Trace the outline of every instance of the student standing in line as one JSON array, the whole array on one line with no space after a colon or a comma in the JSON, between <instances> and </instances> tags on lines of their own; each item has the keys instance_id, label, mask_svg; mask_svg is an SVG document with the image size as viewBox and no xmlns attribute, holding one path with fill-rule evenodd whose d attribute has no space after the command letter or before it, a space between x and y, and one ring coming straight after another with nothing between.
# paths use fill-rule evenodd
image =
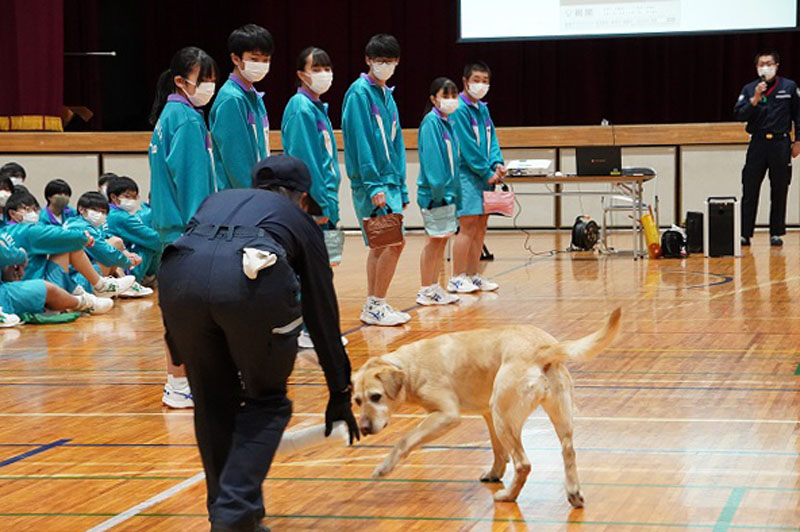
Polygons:
<instances>
[{"instance_id":1,"label":"student standing in line","mask_svg":"<svg viewBox=\"0 0 800 532\"><path fill-rule=\"evenodd\" d=\"M387 84L399 62L401 50L397 39L391 35L379 34L370 38L365 51L365 61L369 68L368 73L363 73L349 88L344 98L342 123L346 168L350 180L355 211L360 224L375 211L381 210L401 213L409 202L406 180L406 158L404 142L393 91ZM364 323L382 326L394 326L408 322L411 316L389 305L385 299L405 242L398 245L370 249L367 264L367 300L359 317Z\"/></svg>"},{"instance_id":2,"label":"student standing in line","mask_svg":"<svg viewBox=\"0 0 800 532\"><path fill-rule=\"evenodd\" d=\"M453 252L453 265L454 277L448 282L448 291L463 293L498 290L498 284L487 280L479 274L478 267L487 229L488 217L483 210L483 192L491 189L507 174L497 139L495 129L487 105L481 101L489 91L491 71L484 62L474 62L466 65L462 79L464 89L459 98L459 106L452 118L461 149L459 172L461 202L458 212L460 230L455 240Z\"/></svg>"},{"instance_id":3,"label":"student standing in line","mask_svg":"<svg viewBox=\"0 0 800 532\"><path fill-rule=\"evenodd\" d=\"M152 221L159 238L161 249L179 237L203 200L215 191L215 175L209 135L201 108L209 103L214 94L217 71L216 63L207 53L197 47L187 47L180 50L173 56L169 68L159 78L156 96L150 119L155 126L149 150L151 177ZM173 365L171 359L167 354L167 381L161 402L172 408L191 408L193 403L184 369ZM113 179L108 184L109 200L119 202L111 197ZM110 226L114 217L109 217Z\"/></svg>"},{"instance_id":4,"label":"student standing in line","mask_svg":"<svg viewBox=\"0 0 800 532\"><path fill-rule=\"evenodd\" d=\"M456 211L459 195L458 167L459 159L459 149L450 116L458 107L458 89L454 82L445 77L439 77L431 85L427 112L418 130L418 148L420 164L420 172L417 184L417 203L422 211L427 237L420 259L421 285L416 301L423 305L443 305L457 302L460 297L446 292L438 282L439 273L442 265L447 240L454 233L457 226Z\"/></svg>"},{"instance_id":5,"label":"student standing in line","mask_svg":"<svg viewBox=\"0 0 800 532\"><path fill-rule=\"evenodd\" d=\"M312 178L310 194L322 210L322 216L316 216L315 220L326 236L325 241L331 266L341 261L341 241L327 236L340 233L337 229L339 222L339 192L341 176L337 158L337 148L332 125L328 115L328 105L319 99L330 88L333 79L332 62L324 50L311 46L303 50L298 57L296 68L299 86L296 93L289 101L284 111L281 129L283 153L301 159L308 168ZM315 348L305 327L298 336L298 347L308 349Z\"/></svg>"},{"instance_id":6,"label":"student standing in line","mask_svg":"<svg viewBox=\"0 0 800 532\"><path fill-rule=\"evenodd\" d=\"M249 24L233 31L228 38L228 49L234 69L220 91L212 107L209 117L217 174L218 189L247 188L251 185L251 172L256 163L270 155L269 136L269 122L263 99L264 93L257 91L253 84L262 80L268 72L274 48L272 36L266 29L254 24Z\"/></svg>"}]
</instances>

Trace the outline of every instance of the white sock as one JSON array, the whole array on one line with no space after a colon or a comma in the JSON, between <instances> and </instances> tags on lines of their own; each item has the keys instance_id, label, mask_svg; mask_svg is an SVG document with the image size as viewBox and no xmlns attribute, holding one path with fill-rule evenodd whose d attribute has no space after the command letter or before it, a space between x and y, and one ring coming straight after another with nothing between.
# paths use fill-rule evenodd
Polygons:
<instances>
[{"instance_id":1,"label":"white sock","mask_svg":"<svg viewBox=\"0 0 800 532\"><path fill-rule=\"evenodd\" d=\"M181 390L185 389L189 387L189 385L187 377L176 377L170 374L168 374L167 378L169 386L177 390Z\"/></svg>"},{"instance_id":2,"label":"white sock","mask_svg":"<svg viewBox=\"0 0 800 532\"><path fill-rule=\"evenodd\" d=\"M374 305L382 305L386 304L386 302L385 298L378 298L373 296L372 299Z\"/></svg>"},{"instance_id":3,"label":"white sock","mask_svg":"<svg viewBox=\"0 0 800 532\"><path fill-rule=\"evenodd\" d=\"M89 307L89 300L88 295L84 293L74 296L78 299L78 303L72 311L82 311Z\"/></svg>"},{"instance_id":4,"label":"white sock","mask_svg":"<svg viewBox=\"0 0 800 532\"><path fill-rule=\"evenodd\" d=\"M93 286L94 288L99 290L104 288L106 285L106 280L104 277L100 277L99 281L95 284Z\"/></svg>"}]
</instances>

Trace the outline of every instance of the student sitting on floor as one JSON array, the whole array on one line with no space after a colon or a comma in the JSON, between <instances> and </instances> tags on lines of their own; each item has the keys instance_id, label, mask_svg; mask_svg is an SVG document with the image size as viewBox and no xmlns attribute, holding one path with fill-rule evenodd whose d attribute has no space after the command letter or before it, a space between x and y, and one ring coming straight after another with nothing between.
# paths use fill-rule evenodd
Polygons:
<instances>
[{"instance_id":1,"label":"student sitting on floor","mask_svg":"<svg viewBox=\"0 0 800 532\"><path fill-rule=\"evenodd\" d=\"M107 221L109 234L121 238L128 250L137 253L142 259L142 263L131 271L138 282L155 275L160 257L161 251L161 245L158 233L153 229L145 224L136 214L139 210L139 188L134 180L126 176L122 176L109 180L108 193L110 210Z\"/></svg>"},{"instance_id":2,"label":"student sitting on floor","mask_svg":"<svg viewBox=\"0 0 800 532\"><path fill-rule=\"evenodd\" d=\"M72 193L71 188L67 182L61 179L53 179L45 187L44 194L47 204L40 212L39 222L46 225L52 225L63 226L67 219L77 216L76 211L68 207L69 201Z\"/></svg>"},{"instance_id":3,"label":"student sitting on floor","mask_svg":"<svg viewBox=\"0 0 800 532\"><path fill-rule=\"evenodd\" d=\"M4 210L7 200L10 198L14 191L14 186L9 177L0 177L0 212L0 231L2 231L6 224L6 220Z\"/></svg>"},{"instance_id":4,"label":"student sitting on floor","mask_svg":"<svg viewBox=\"0 0 800 532\"><path fill-rule=\"evenodd\" d=\"M86 292L76 295L71 294L53 283L39 279L29 280L21 280L28 261L27 253L22 249L7 246L5 241L0 240L0 268L2 275L0 282L0 327L9 327L20 323L18 314L33 313L42 313L46 310L59 311L78 311L93 314L104 314L113 308L113 299L101 298Z\"/></svg>"},{"instance_id":5,"label":"student sitting on floor","mask_svg":"<svg viewBox=\"0 0 800 532\"><path fill-rule=\"evenodd\" d=\"M68 230L58 226L39 224L39 203L30 193L18 192L11 196L6 204L5 211L8 223L0 236L10 248L23 248L28 256L28 263L25 269L23 279L42 279L50 281L72 293L76 290L81 291L69 274L70 266L87 279L93 288L96 295L103 297L115 297L129 289L135 280L132 275L121 278L101 277L95 270L83 248L93 246L94 238L85 231Z\"/></svg>"},{"instance_id":6,"label":"student sitting on floor","mask_svg":"<svg viewBox=\"0 0 800 532\"><path fill-rule=\"evenodd\" d=\"M101 275L119 277L124 276L124 271L138 266L142 261L140 256L125 249L123 240L118 237L108 235L106 221L109 210L109 204L105 197L98 192L86 192L80 197L77 205L79 216L67 220L64 228L85 231L94 238L94 246L84 249ZM152 294L154 290L141 286L138 282L134 282L130 289L121 294L121 297L144 297Z\"/></svg>"}]
</instances>

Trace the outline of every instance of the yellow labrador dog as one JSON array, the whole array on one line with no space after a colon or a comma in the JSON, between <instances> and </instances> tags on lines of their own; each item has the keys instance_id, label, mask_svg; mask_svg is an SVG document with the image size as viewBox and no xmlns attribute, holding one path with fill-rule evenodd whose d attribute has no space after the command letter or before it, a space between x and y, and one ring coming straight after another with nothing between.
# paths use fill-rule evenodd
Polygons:
<instances>
[{"instance_id":1,"label":"yellow labrador dog","mask_svg":"<svg viewBox=\"0 0 800 532\"><path fill-rule=\"evenodd\" d=\"M392 353L368 360L353 376L354 400L360 408L360 430L365 435L376 434L386 427L392 410L399 402L406 401L424 408L430 413L420 424L403 436L383 462L374 470L373 477L384 477L414 449L457 426L461 412L477 412L483 416L488 427L494 454L494 464L479 479L486 482L499 482L505 472L509 456L513 460L515 475L509 487L494 493L496 501L515 501L532 467L521 442L522 427L529 415L541 404L548 415L561 442L568 500L574 507L583 507L584 500L580 490L573 445L573 382L564 362L587 360L597 355L612 343L619 328L621 311L618 307L610 316L602 329L579 340L559 342L549 334L533 326L516 326L452 333L406 345Z\"/></svg>"}]
</instances>

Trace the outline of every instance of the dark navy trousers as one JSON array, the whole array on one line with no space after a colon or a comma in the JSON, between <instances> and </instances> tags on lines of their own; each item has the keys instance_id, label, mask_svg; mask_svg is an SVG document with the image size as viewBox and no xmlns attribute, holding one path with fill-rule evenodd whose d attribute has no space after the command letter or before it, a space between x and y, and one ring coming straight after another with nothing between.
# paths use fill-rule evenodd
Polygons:
<instances>
[{"instance_id":1,"label":"dark navy trousers","mask_svg":"<svg viewBox=\"0 0 800 532\"><path fill-rule=\"evenodd\" d=\"M206 475L208 517L216 528L235 531L251 530L264 516L262 485L291 414L291 402L287 397L287 382L295 360L302 313L299 298L299 283L280 246L268 237L243 230L222 230L213 234L191 234L182 237L165 250L159 274L159 300L166 328L166 339L175 363L185 365L195 404L194 419L196 437ZM275 252L280 258L276 264L259 272L256 280L247 279L242 270L242 250L246 246Z\"/></svg>"},{"instance_id":2,"label":"dark navy trousers","mask_svg":"<svg viewBox=\"0 0 800 532\"><path fill-rule=\"evenodd\" d=\"M761 186L767 171L769 172L771 203L770 210L770 236L783 236L786 232L785 226L788 190L791 179L791 143L788 137L769 140L753 137L748 148L745 166L742 173L743 194L741 207L742 211L742 236L749 238L753 236Z\"/></svg>"}]
</instances>

